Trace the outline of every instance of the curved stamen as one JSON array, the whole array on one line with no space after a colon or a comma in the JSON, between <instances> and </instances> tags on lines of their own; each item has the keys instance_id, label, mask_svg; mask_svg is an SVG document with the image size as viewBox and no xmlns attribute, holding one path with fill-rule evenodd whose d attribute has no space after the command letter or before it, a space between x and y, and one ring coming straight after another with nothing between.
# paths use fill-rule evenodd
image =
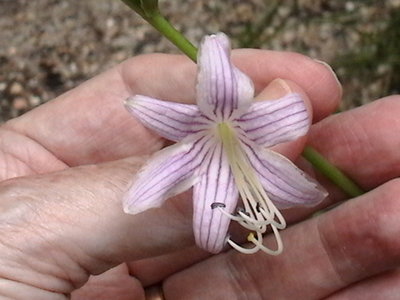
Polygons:
<instances>
[{"instance_id":1,"label":"curved stamen","mask_svg":"<svg viewBox=\"0 0 400 300\"><path fill-rule=\"evenodd\" d=\"M277 217L279 222L276 222L275 219L271 221L271 223L270 224L275 226L278 229L282 229L286 228L286 222L281 213L278 211L279 213L276 214L276 218ZM263 208L260 208L260 211L263 216L267 219L268 217L268 215Z\"/></svg>"},{"instance_id":2,"label":"curved stamen","mask_svg":"<svg viewBox=\"0 0 400 300\"><path fill-rule=\"evenodd\" d=\"M260 220L258 218L254 218L250 217L246 214L242 212L238 212L238 213L243 219L249 223L259 226L263 226L270 225L270 220L264 220L266 219Z\"/></svg>"},{"instance_id":3,"label":"curved stamen","mask_svg":"<svg viewBox=\"0 0 400 300\"><path fill-rule=\"evenodd\" d=\"M255 238L253 233L250 233L248 237L248 241L252 242L255 245L262 251L267 253L271 255L279 255L283 250L283 244L278 230L275 226L271 226L273 231L274 235L277 245L277 249L273 250L263 245L263 238L261 233L257 232L257 238Z\"/></svg>"},{"instance_id":4,"label":"curved stamen","mask_svg":"<svg viewBox=\"0 0 400 300\"><path fill-rule=\"evenodd\" d=\"M255 225L252 223L249 224L249 223L245 221L242 217L233 215L227 212L221 207L217 207L220 211L222 213L227 217L234 221L238 222L241 226L249 230L253 231L257 231L259 230L259 226Z\"/></svg>"},{"instance_id":5,"label":"curved stamen","mask_svg":"<svg viewBox=\"0 0 400 300\"><path fill-rule=\"evenodd\" d=\"M246 254L253 254L259 251L261 249L256 245L255 247L251 248L245 248L239 245L233 241L229 238L228 237L227 242L231 247L240 252Z\"/></svg>"},{"instance_id":6,"label":"curved stamen","mask_svg":"<svg viewBox=\"0 0 400 300\"><path fill-rule=\"evenodd\" d=\"M229 218L234 221L240 222L243 221L242 218L231 214L227 212L221 207L217 207L221 213L222 213Z\"/></svg>"}]
</instances>

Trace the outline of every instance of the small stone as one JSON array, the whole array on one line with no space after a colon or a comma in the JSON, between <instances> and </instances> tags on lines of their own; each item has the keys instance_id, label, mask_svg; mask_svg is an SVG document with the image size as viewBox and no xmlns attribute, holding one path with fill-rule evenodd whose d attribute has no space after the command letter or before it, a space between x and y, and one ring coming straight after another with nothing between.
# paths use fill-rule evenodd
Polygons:
<instances>
[{"instance_id":1,"label":"small stone","mask_svg":"<svg viewBox=\"0 0 400 300\"><path fill-rule=\"evenodd\" d=\"M4 91L6 89L7 85L5 82L0 82L0 91Z\"/></svg>"},{"instance_id":2,"label":"small stone","mask_svg":"<svg viewBox=\"0 0 400 300\"><path fill-rule=\"evenodd\" d=\"M16 110L25 110L29 108L29 104L26 98L22 97L16 97L13 101L13 108Z\"/></svg>"},{"instance_id":3,"label":"small stone","mask_svg":"<svg viewBox=\"0 0 400 300\"><path fill-rule=\"evenodd\" d=\"M345 3L345 9L349 12L351 12L355 10L355 6L354 2L349 1Z\"/></svg>"},{"instance_id":4,"label":"small stone","mask_svg":"<svg viewBox=\"0 0 400 300\"><path fill-rule=\"evenodd\" d=\"M21 93L23 90L23 88L21 84L17 82L13 82L15 83L12 83L9 90L10 94L15 95L21 94Z\"/></svg>"},{"instance_id":5,"label":"small stone","mask_svg":"<svg viewBox=\"0 0 400 300\"><path fill-rule=\"evenodd\" d=\"M11 56L16 55L17 51L16 47L12 46L8 48L8 54Z\"/></svg>"},{"instance_id":6,"label":"small stone","mask_svg":"<svg viewBox=\"0 0 400 300\"><path fill-rule=\"evenodd\" d=\"M29 102L30 106L34 107L40 105L41 103L42 102L40 97L36 96L33 96L29 97Z\"/></svg>"},{"instance_id":7,"label":"small stone","mask_svg":"<svg viewBox=\"0 0 400 300\"><path fill-rule=\"evenodd\" d=\"M390 1L389 1L388 5L392 7L393 8L400 8L400 0L392 0Z\"/></svg>"},{"instance_id":8,"label":"small stone","mask_svg":"<svg viewBox=\"0 0 400 300\"><path fill-rule=\"evenodd\" d=\"M106 22L106 26L107 28L111 28L111 27L115 26L115 20L112 18L107 18Z\"/></svg>"},{"instance_id":9,"label":"small stone","mask_svg":"<svg viewBox=\"0 0 400 300\"><path fill-rule=\"evenodd\" d=\"M114 61L122 61L127 58L127 56L125 52L123 51L122 51L115 53L116 54L112 57L116 60Z\"/></svg>"}]
</instances>

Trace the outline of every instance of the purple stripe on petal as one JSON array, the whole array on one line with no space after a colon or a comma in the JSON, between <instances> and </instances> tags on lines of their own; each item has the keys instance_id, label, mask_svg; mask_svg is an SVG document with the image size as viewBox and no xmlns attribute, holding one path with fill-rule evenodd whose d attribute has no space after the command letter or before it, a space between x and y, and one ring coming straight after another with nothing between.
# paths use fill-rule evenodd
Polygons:
<instances>
[{"instance_id":1,"label":"purple stripe on petal","mask_svg":"<svg viewBox=\"0 0 400 300\"><path fill-rule=\"evenodd\" d=\"M286 118L278 121L274 124L267 125L270 130L267 133L264 126L252 132L251 138L257 143L264 145L270 141L275 141L275 137L279 137L282 133L287 132L289 136L286 137L286 141L293 139L306 134L309 128L309 120L308 115L305 116L302 112L296 115L292 115L290 118ZM249 136L248 132L245 133Z\"/></svg>"},{"instance_id":2,"label":"purple stripe on petal","mask_svg":"<svg viewBox=\"0 0 400 300\"><path fill-rule=\"evenodd\" d=\"M190 134L197 132L207 126L205 119L200 117L201 115L198 109L195 105L190 105L164 101L143 96L137 95L138 96L130 97L126 102L126 107L133 115L141 121L143 125L153 130L162 136L170 140L177 141L181 140Z\"/></svg>"},{"instance_id":3,"label":"purple stripe on petal","mask_svg":"<svg viewBox=\"0 0 400 300\"><path fill-rule=\"evenodd\" d=\"M210 154L207 161L202 165L201 170L202 175L199 182L194 186L193 196L194 210L194 231L197 245L206 250L213 253L217 253L221 251L224 245L230 220L217 209L211 209L212 203L217 202L224 203L226 212L232 213L236 207L238 196L238 192L233 179L228 161L223 149L222 144L218 143Z\"/></svg>"},{"instance_id":4,"label":"purple stripe on petal","mask_svg":"<svg viewBox=\"0 0 400 300\"><path fill-rule=\"evenodd\" d=\"M231 116L232 112L242 106L248 106L254 94L254 90L253 85L250 79L233 65L230 60L230 48L228 39L223 33L218 34L205 37L201 44L198 59L199 71L197 81L197 102L201 111L208 116L213 116L219 121L225 120Z\"/></svg>"},{"instance_id":5,"label":"purple stripe on petal","mask_svg":"<svg viewBox=\"0 0 400 300\"><path fill-rule=\"evenodd\" d=\"M304 113L308 112L304 109L292 113L288 115L281 116L277 116L275 119L258 117L257 120L259 124L257 124L257 126L249 128L249 129L245 132L250 133L257 131L266 127L267 126L275 129L276 130L275 131L281 128L282 127L277 124L284 124L285 121L289 123L293 123L293 119L296 119L296 116L304 119L308 119L308 115ZM270 130L272 132L275 130Z\"/></svg>"},{"instance_id":6,"label":"purple stripe on petal","mask_svg":"<svg viewBox=\"0 0 400 300\"><path fill-rule=\"evenodd\" d=\"M295 123L285 125L285 127L276 130L267 135L261 137L254 141L258 144L265 145L271 141L274 141L274 145L292 140L304 135L308 132L309 128L309 121L308 117L304 119L294 122Z\"/></svg>"},{"instance_id":7,"label":"purple stripe on petal","mask_svg":"<svg viewBox=\"0 0 400 300\"><path fill-rule=\"evenodd\" d=\"M266 147L270 147L276 144L293 140L306 134L310 126L309 115L304 103L299 94L289 94L284 97L276 100L271 101L257 102L252 104L249 111L237 119L236 123L241 129L246 137L259 145Z\"/></svg>"},{"instance_id":8,"label":"purple stripe on petal","mask_svg":"<svg viewBox=\"0 0 400 300\"><path fill-rule=\"evenodd\" d=\"M259 146L251 146L250 144L243 142L244 148L247 153L248 157L250 158L250 162L254 168L255 168L259 175L263 176L270 184L276 184L276 191L287 193L294 197L303 197L304 195L295 188L291 183L289 179L285 176L280 176L282 172L279 168L277 169L273 167L273 165L268 164L268 160L261 158L265 151L267 153L273 152L269 150L260 149L256 150ZM265 170L269 176L264 176L266 173L261 169L256 167L258 162ZM297 167L291 163L296 169ZM282 156L279 157L282 157L287 160L287 159ZM302 174L304 172L300 171ZM279 193L275 194L278 195Z\"/></svg>"},{"instance_id":9,"label":"purple stripe on petal","mask_svg":"<svg viewBox=\"0 0 400 300\"><path fill-rule=\"evenodd\" d=\"M156 118L154 114L146 113L150 110L148 109L141 111L141 108L135 108L134 111L135 116L141 120L142 124L156 132L163 137L173 141L178 141L182 139L188 135L194 133L201 131L199 130L196 131L192 130L182 130L180 127L171 125L170 123L163 122L163 118ZM191 128L191 126L186 126L186 128Z\"/></svg>"},{"instance_id":10,"label":"purple stripe on petal","mask_svg":"<svg viewBox=\"0 0 400 300\"><path fill-rule=\"evenodd\" d=\"M240 120L245 121L253 120L254 118L258 118L269 114L273 114L292 105L301 104L304 108L304 102L299 95L295 93L291 93L281 98L274 100L259 101L254 103L249 109L249 110L240 117Z\"/></svg>"},{"instance_id":11,"label":"purple stripe on petal","mask_svg":"<svg viewBox=\"0 0 400 300\"><path fill-rule=\"evenodd\" d=\"M242 141L243 149L246 153L250 163L256 171L265 190L268 195L278 208L285 208L302 205L305 206L313 206L317 204L327 196L327 192L313 179L297 167L291 161L279 154Z\"/></svg>"},{"instance_id":12,"label":"purple stripe on petal","mask_svg":"<svg viewBox=\"0 0 400 300\"><path fill-rule=\"evenodd\" d=\"M288 118L293 117L299 114L303 114L308 112L307 111L304 107L297 109L299 110L294 110L291 106L292 111L289 115L287 112L282 112L283 108L281 110L280 108L281 112L282 113L278 114L278 109L273 115L271 114L265 115L252 118L252 121L254 121L257 123L256 126L252 127L247 130L247 132L251 132L257 130L266 126L273 125ZM244 122L246 122L250 123L250 119ZM305 117L308 117L307 113Z\"/></svg>"},{"instance_id":13,"label":"purple stripe on petal","mask_svg":"<svg viewBox=\"0 0 400 300\"><path fill-rule=\"evenodd\" d=\"M170 157L164 164L160 164L158 168L151 170L147 176L151 178L153 184L149 185L147 182L143 182L142 185L138 184L137 183L136 192L144 197L152 198L156 194L161 192L161 190L168 190L168 188L173 186L176 183L172 181L170 185L164 185L165 177L175 172L177 172L182 168L187 169L187 173L192 173L196 169L199 164L199 158L205 155L204 152L207 151L207 144L211 139L204 138L198 140L189 147L185 152L179 153ZM182 178L178 176L175 180L178 181Z\"/></svg>"},{"instance_id":14,"label":"purple stripe on petal","mask_svg":"<svg viewBox=\"0 0 400 300\"><path fill-rule=\"evenodd\" d=\"M202 201L201 205L200 203L201 209L201 213L200 222L198 230L199 239L201 244L206 244L204 241L204 234L208 235L209 232L206 230L202 230L205 226L208 230L209 225L204 223L206 223L205 219L207 218L208 220L208 214L210 214L210 208L208 207L208 203L206 201ZM211 158L206 162L205 166L206 174L210 174L210 170L213 162L212 157L214 156L217 149L216 144L211 153ZM204 184L206 187L209 185L210 177L206 176L202 179ZM208 190L204 190L204 197L208 198L210 190L206 189ZM216 188L215 191L215 195L216 194L217 190ZM215 199L215 196L211 198Z\"/></svg>"},{"instance_id":15,"label":"purple stripe on petal","mask_svg":"<svg viewBox=\"0 0 400 300\"><path fill-rule=\"evenodd\" d=\"M158 207L168 198L188 188L193 184L193 180L196 175L196 171L209 152L210 147L214 144L214 140L205 138L191 145L185 144L178 144L168 147L157 153L139 173L123 199L125 213L138 213L152 207Z\"/></svg>"},{"instance_id":16,"label":"purple stripe on petal","mask_svg":"<svg viewBox=\"0 0 400 300\"><path fill-rule=\"evenodd\" d=\"M221 228L217 227L216 226L217 230L215 234L214 231L206 231L208 232L202 231L200 234L200 239L204 240L208 248L214 249L217 242L219 235L220 229ZM217 150L213 154L215 159L211 161L211 165L222 161L221 159L222 153L222 147L220 144ZM199 226L203 227L208 226L210 230L212 225L218 217L221 218L221 214L217 213L212 213L210 219L209 224L202 224ZM213 170L216 175L217 180L216 184L219 188L221 177L221 171L222 165L218 164L216 170ZM225 203L226 193L224 198L218 198L218 191L221 189L214 189L212 196L212 199L219 199L218 203L219 202ZM216 222L219 227L220 222ZM202 222L204 219L202 217ZM204 217L204 210L203 215Z\"/></svg>"}]
</instances>

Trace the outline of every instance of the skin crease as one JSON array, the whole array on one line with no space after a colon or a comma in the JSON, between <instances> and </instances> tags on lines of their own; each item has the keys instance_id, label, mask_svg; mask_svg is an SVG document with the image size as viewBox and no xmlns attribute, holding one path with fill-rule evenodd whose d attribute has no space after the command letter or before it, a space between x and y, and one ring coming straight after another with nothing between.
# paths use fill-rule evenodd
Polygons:
<instances>
[{"instance_id":1,"label":"skin crease","mask_svg":"<svg viewBox=\"0 0 400 300\"><path fill-rule=\"evenodd\" d=\"M144 128L123 109L122 102L128 95L137 93L169 100L188 102L194 98L195 65L182 56L156 54L136 57L104 73L48 103L0 127L0 253L0 299L65 299L73 290L72 299L144 299L143 287L162 280L166 299L367 299L376 299L383 287L386 299L395 299L399 292L400 273L392 271L400 262L400 243L397 238L400 228L400 207L398 203L400 163L399 144L399 96L388 97L352 111L327 117L336 108L341 96L341 89L331 71L321 64L298 54L247 49L234 51L234 63L253 79L258 93L275 78L285 78L283 89L303 93L312 108L314 121L323 120L312 126L309 142L362 185L371 191L323 215L294 224L282 233L285 249L282 255L274 257L260 253L248 256L231 251L211 257L193 246L190 192L171 199L159 209L153 209L135 216L122 213L120 199L133 175L152 152L162 147L166 142ZM278 150L294 160L300 153L304 140L279 146ZM301 220L313 210L300 208L286 212L290 223ZM266 99L283 92L275 85L263 91L261 98ZM321 206L343 199L336 190L329 187L332 197ZM377 159L382 152L386 160Z\"/></svg>"}]
</instances>

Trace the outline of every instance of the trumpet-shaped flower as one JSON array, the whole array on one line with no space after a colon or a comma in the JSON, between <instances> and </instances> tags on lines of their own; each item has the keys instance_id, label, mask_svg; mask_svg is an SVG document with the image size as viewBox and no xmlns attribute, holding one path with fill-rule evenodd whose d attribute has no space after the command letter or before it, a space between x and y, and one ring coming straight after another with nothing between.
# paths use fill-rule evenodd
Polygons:
<instances>
[{"instance_id":1,"label":"trumpet-shaped flower","mask_svg":"<svg viewBox=\"0 0 400 300\"><path fill-rule=\"evenodd\" d=\"M310 125L310 119L304 103L299 94L291 93L279 99L268 101L252 102L254 95L253 83L247 76L234 66L230 60L230 46L228 38L223 33L204 37L199 50L196 105L183 104L164 101L140 95L130 97L126 103L128 110L147 127L167 139L179 142L158 152L139 173L123 199L124 212L135 214L154 207L159 207L168 198L193 187L193 224L195 240L198 246L215 254L222 250L226 242L236 249L244 253L254 253L260 249L271 254L279 254L282 250L282 244L278 230L285 228L286 222L277 208L287 208L298 205L310 206L319 203L327 194L321 187L286 158L268 149L273 145L295 139L306 134ZM251 248L246 248L234 242L227 234L229 225L232 219L251 231L247 240L254 244ZM269 229L275 234L277 244L276 249L271 249L263 245L262 236ZM237 205L239 197L242 203Z\"/></svg>"}]
</instances>

